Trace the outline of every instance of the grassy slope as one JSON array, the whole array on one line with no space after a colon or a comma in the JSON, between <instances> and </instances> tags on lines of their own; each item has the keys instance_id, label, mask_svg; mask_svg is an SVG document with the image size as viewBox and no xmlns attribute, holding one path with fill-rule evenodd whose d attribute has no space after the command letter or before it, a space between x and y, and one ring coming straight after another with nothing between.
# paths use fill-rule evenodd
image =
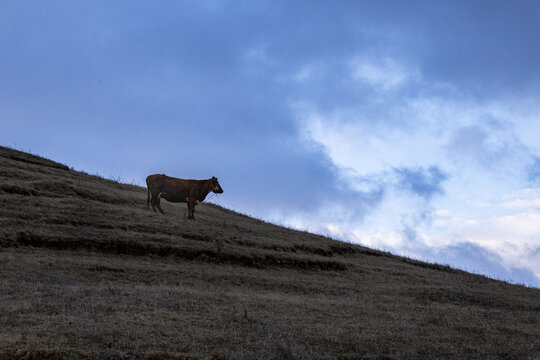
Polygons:
<instances>
[{"instance_id":1,"label":"grassy slope","mask_svg":"<svg viewBox=\"0 0 540 360\"><path fill-rule=\"evenodd\" d=\"M198 205L195 222L185 219L185 206L163 202L165 216L146 210L146 192L143 188L118 183L71 170L61 164L0 146L0 358L114 358L305 359L398 359L469 358L534 359L540 357L540 290L513 285L441 266L419 262L262 222L210 204Z\"/></svg>"}]
</instances>

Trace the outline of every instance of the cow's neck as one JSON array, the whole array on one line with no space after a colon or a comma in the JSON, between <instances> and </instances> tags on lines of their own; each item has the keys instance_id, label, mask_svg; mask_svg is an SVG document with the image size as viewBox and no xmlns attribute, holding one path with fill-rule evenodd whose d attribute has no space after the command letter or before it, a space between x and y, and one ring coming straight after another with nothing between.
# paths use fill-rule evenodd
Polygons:
<instances>
[{"instance_id":1,"label":"cow's neck","mask_svg":"<svg viewBox=\"0 0 540 360\"><path fill-rule=\"evenodd\" d=\"M206 197L211 191L212 185L210 181L211 180L207 180L206 182L206 186L204 190L201 194L201 198L199 200L200 202L204 201Z\"/></svg>"}]
</instances>

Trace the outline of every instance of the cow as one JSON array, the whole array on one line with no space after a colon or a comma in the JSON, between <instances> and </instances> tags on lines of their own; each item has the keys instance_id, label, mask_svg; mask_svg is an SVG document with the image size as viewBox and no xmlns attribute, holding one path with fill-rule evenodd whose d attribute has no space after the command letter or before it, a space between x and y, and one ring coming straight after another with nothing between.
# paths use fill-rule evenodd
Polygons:
<instances>
[{"instance_id":1,"label":"cow","mask_svg":"<svg viewBox=\"0 0 540 360\"><path fill-rule=\"evenodd\" d=\"M170 177L164 174L156 174L147 176L146 181L148 190L147 199L147 210L151 205L154 212L156 212L156 207L163 214L160 204L160 199L162 198L170 202L183 202L188 204L188 219L194 220L194 215L195 205L203 201L210 192L218 193L224 193L216 177L212 177L211 179L203 180L182 179L178 178Z\"/></svg>"}]
</instances>

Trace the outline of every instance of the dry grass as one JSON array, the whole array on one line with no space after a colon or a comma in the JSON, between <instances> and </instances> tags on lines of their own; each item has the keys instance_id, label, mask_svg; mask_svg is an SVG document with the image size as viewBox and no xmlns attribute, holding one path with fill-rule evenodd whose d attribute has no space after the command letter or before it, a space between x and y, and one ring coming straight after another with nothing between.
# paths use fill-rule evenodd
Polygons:
<instances>
[{"instance_id":1,"label":"dry grass","mask_svg":"<svg viewBox=\"0 0 540 360\"><path fill-rule=\"evenodd\" d=\"M0 149L0 359L376 359L538 359L540 355L540 291L493 280L434 264L428 264L302 232L282 228L209 204L198 205L195 223L185 218L185 205L164 203L165 216L146 211L146 189L118 183L75 171L51 161L5 148Z\"/></svg>"}]
</instances>

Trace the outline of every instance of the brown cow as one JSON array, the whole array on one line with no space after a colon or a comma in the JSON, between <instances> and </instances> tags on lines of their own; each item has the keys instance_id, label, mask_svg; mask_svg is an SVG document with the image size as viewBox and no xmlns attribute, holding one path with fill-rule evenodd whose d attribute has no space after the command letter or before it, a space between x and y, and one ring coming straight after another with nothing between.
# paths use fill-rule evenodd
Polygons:
<instances>
[{"instance_id":1,"label":"brown cow","mask_svg":"<svg viewBox=\"0 0 540 360\"><path fill-rule=\"evenodd\" d=\"M163 214L160 204L160 199L163 198L170 202L184 202L188 204L188 219L194 219L194 215L195 205L203 201L209 192L220 193L224 193L216 177L206 180L201 180L181 179L167 176L163 174L155 174L147 177L146 180L148 190L147 201L148 210L151 203L153 211L156 211L156 207Z\"/></svg>"}]
</instances>

